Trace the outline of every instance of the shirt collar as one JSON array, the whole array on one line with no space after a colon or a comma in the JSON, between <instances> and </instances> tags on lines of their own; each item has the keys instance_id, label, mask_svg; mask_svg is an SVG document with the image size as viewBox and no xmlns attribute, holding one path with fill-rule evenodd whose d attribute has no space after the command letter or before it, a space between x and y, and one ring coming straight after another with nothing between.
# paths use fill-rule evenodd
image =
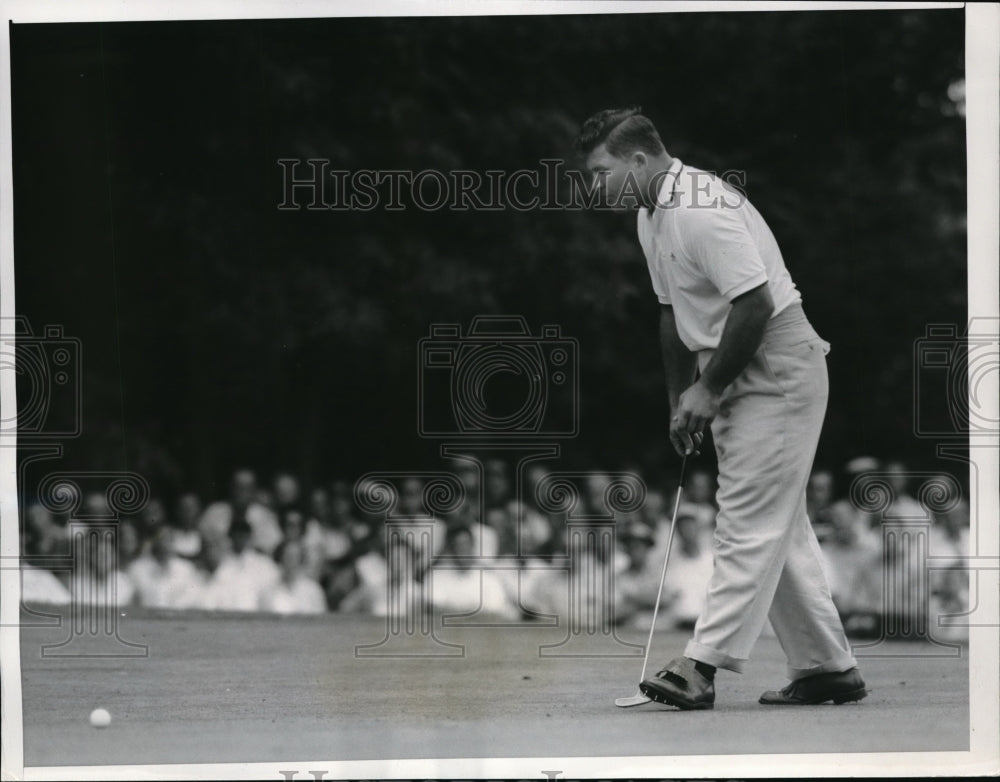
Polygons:
<instances>
[{"instance_id":1,"label":"shirt collar","mask_svg":"<svg viewBox=\"0 0 1000 782\"><path fill-rule=\"evenodd\" d=\"M683 167L682 161L678 158L674 158L662 181L658 191L656 207L660 207L668 205L672 203L674 198L676 188L680 173Z\"/></svg>"}]
</instances>

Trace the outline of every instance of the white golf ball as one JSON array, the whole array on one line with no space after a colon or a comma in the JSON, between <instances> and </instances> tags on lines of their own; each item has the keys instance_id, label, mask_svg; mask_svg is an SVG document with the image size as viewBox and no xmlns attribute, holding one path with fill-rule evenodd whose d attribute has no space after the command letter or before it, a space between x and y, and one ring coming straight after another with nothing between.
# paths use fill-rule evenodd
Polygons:
<instances>
[{"instance_id":1,"label":"white golf ball","mask_svg":"<svg viewBox=\"0 0 1000 782\"><path fill-rule=\"evenodd\" d=\"M101 707L91 712L89 719L91 725L96 728L104 728L109 726L111 722L111 716L109 712Z\"/></svg>"}]
</instances>

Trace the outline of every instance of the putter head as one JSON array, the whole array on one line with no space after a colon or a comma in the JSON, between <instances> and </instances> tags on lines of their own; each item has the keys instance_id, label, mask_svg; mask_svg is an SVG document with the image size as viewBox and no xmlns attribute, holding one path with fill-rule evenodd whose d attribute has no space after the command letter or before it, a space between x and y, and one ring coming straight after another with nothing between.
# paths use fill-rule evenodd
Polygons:
<instances>
[{"instance_id":1,"label":"putter head","mask_svg":"<svg viewBox=\"0 0 1000 782\"><path fill-rule=\"evenodd\" d=\"M623 698L619 698L615 700L615 705L620 708L626 708L640 705L651 702L651 699L647 697L640 692L639 691L636 695Z\"/></svg>"}]
</instances>

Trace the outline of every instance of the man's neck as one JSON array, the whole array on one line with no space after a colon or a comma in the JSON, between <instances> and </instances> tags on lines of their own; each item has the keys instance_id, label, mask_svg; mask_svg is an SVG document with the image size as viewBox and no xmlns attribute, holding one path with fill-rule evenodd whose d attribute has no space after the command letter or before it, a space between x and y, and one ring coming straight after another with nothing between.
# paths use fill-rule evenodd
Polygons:
<instances>
[{"instance_id":1,"label":"man's neck","mask_svg":"<svg viewBox=\"0 0 1000 782\"><path fill-rule=\"evenodd\" d=\"M668 173L675 160L666 152L658 156L649 158L650 176L646 190L642 195L644 207L652 213L658 202L660 190L664 182L668 177Z\"/></svg>"}]
</instances>

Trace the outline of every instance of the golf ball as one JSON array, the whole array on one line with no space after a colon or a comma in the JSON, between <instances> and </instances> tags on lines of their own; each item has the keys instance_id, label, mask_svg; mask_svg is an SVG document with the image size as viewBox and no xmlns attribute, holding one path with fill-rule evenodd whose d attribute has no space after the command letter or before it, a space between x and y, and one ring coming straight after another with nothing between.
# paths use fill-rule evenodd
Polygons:
<instances>
[{"instance_id":1,"label":"golf ball","mask_svg":"<svg viewBox=\"0 0 1000 782\"><path fill-rule=\"evenodd\" d=\"M110 725L111 721L111 716L109 712L101 707L91 712L89 719L91 725L96 728L104 728Z\"/></svg>"}]
</instances>

